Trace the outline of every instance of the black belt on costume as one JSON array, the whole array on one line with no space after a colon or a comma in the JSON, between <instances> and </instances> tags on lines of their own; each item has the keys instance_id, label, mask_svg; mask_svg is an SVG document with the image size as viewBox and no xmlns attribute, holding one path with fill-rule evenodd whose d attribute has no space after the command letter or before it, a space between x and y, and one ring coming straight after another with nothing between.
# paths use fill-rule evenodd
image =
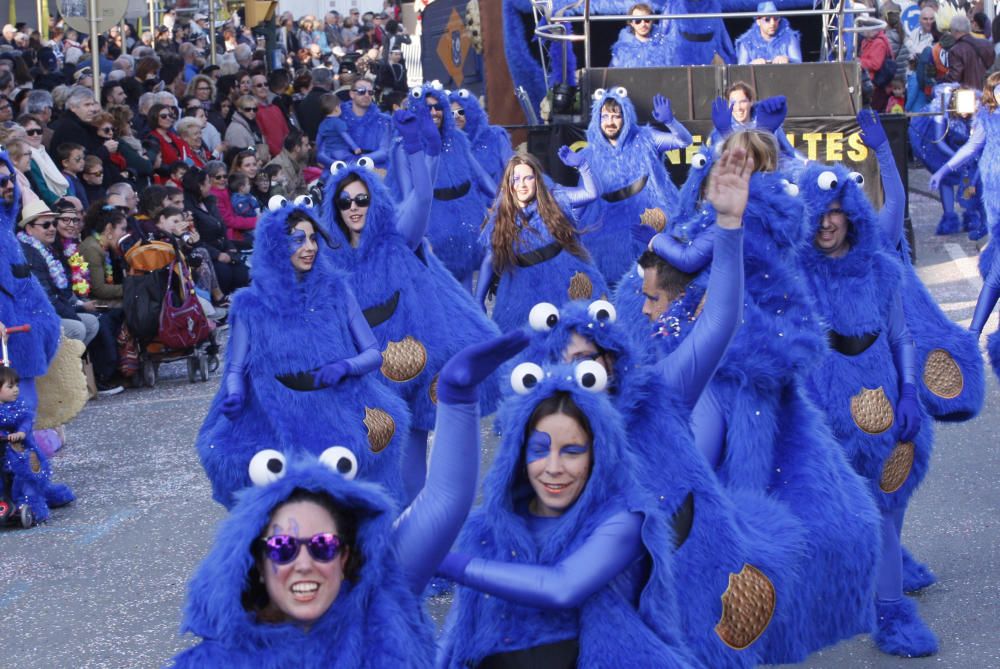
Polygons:
<instances>
[{"instance_id":1,"label":"black belt on costume","mask_svg":"<svg viewBox=\"0 0 1000 669\"><path fill-rule=\"evenodd\" d=\"M612 203L624 200L637 194L643 190L648 180L648 175L644 175L632 183L618 190L603 194L602 197L607 202Z\"/></svg>"},{"instance_id":2,"label":"black belt on costume","mask_svg":"<svg viewBox=\"0 0 1000 669\"><path fill-rule=\"evenodd\" d=\"M10 265L13 276L18 279L25 279L31 277L30 266L25 263L12 264Z\"/></svg>"},{"instance_id":3,"label":"black belt on costume","mask_svg":"<svg viewBox=\"0 0 1000 669\"><path fill-rule=\"evenodd\" d=\"M514 260L519 267L528 267L536 265L556 257L562 250L562 245L558 242L553 242L540 248L521 254L516 254Z\"/></svg>"},{"instance_id":4,"label":"black belt on costume","mask_svg":"<svg viewBox=\"0 0 1000 669\"><path fill-rule=\"evenodd\" d=\"M471 190L471 181L466 181L457 186L445 188L438 188L433 190L434 199L444 201L456 200L466 195Z\"/></svg>"},{"instance_id":5,"label":"black belt on costume","mask_svg":"<svg viewBox=\"0 0 1000 669\"><path fill-rule=\"evenodd\" d=\"M687 32L682 30L680 33L683 39L690 42L710 42L715 36L715 32L703 33L697 33Z\"/></svg>"},{"instance_id":6,"label":"black belt on costume","mask_svg":"<svg viewBox=\"0 0 1000 669\"><path fill-rule=\"evenodd\" d=\"M363 310L363 315L371 328L373 328L383 323L392 317L397 307L400 295L397 289L389 299L382 303L375 305Z\"/></svg>"},{"instance_id":7,"label":"black belt on costume","mask_svg":"<svg viewBox=\"0 0 1000 669\"><path fill-rule=\"evenodd\" d=\"M880 333L878 331L857 336L849 336L841 334L831 330L828 333L828 339L830 347L834 350L846 356L855 356L861 354L871 346L877 339Z\"/></svg>"},{"instance_id":8,"label":"black belt on costume","mask_svg":"<svg viewBox=\"0 0 1000 669\"><path fill-rule=\"evenodd\" d=\"M275 375L275 378L284 386L292 390L303 392L319 390L330 386L327 384L318 383L315 379L315 373L319 371L323 367L318 367L312 370L304 372L299 372Z\"/></svg>"},{"instance_id":9,"label":"black belt on costume","mask_svg":"<svg viewBox=\"0 0 1000 669\"><path fill-rule=\"evenodd\" d=\"M672 525L674 533L674 550L680 549L687 539L692 529L694 518L694 500L693 493L689 493L680 507L674 513L672 517Z\"/></svg>"},{"instance_id":10,"label":"black belt on costume","mask_svg":"<svg viewBox=\"0 0 1000 669\"><path fill-rule=\"evenodd\" d=\"M478 665L477 669L576 669L579 652L579 640L573 639L515 651L494 654L487 657Z\"/></svg>"}]
</instances>

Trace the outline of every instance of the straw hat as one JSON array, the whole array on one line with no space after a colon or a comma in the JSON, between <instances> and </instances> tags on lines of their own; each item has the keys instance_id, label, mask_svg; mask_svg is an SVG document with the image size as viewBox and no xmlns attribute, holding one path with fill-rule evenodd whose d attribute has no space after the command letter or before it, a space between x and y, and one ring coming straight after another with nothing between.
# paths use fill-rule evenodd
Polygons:
<instances>
[{"instance_id":1,"label":"straw hat","mask_svg":"<svg viewBox=\"0 0 1000 669\"><path fill-rule=\"evenodd\" d=\"M32 222L39 218L50 216L55 216L55 213L47 206L43 200L39 199L30 202L24 205L22 211L18 226L22 228L26 227L28 223Z\"/></svg>"}]
</instances>

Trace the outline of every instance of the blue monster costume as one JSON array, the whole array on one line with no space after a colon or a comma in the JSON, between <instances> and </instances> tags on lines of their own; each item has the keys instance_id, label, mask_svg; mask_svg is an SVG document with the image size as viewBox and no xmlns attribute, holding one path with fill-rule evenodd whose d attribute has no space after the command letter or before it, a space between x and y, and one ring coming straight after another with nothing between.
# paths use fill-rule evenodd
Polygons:
<instances>
[{"instance_id":1,"label":"blue monster costume","mask_svg":"<svg viewBox=\"0 0 1000 669\"><path fill-rule=\"evenodd\" d=\"M902 595L900 534L907 502L928 468L933 429L917 399L913 345L905 326L901 296L902 269L898 257L886 251L876 215L853 175L843 166L809 165L800 178L810 230L816 234L831 203L837 201L849 226L849 251L834 258L813 247L802 250L803 264L833 349L810 375L810 393L827 410L828 422L855 470L864 477L882 515L882 549L877 586L875 640L882 651L908 657L936 653L936 638L920 619L914 604Z\"/></svg>"},{"instance_id":2,"label":"blue monster costume","mask_svg":"<svg viewBox=\"0 0 1000 669\"><path fill-rule=\"evenodd\" d=\"M75 496L68 486L51 482L51 466L32 436L32 417L34 410L21 398L12 402L0 404L0 438L4 442L0 447L3 457L0 463L0 475L5 479L0 487L0 500L2 500L4 490L9 484L10 502L14 508L27 504L36 523L45 522L50 516L50 508L60 507L75 500ZM17 442L6 442L7 435L16 432L25 432L25 440Z\"/></svg>"},{"instance_id":3,"label":"blue monster costume","mask_svg":"<svg viewBox=\"0 0 1000 669\"><path fill-rule=\"evenodd\" d=\"M439 570L460 583L446 626L439 666L451 668L475 666L492 655L495 661L539 660L546 651L560 656L563 666L600 667L615 666L627 658L629 667L687 667L693 662L678 641L678 617L668 553L658 549L672 541L668 518L633 484L636 471L621 418L600 391L607 380L600 365L589 360L575 367L554 368L547 373L533 364L516 368L511 381L528 395L512 396L501 409L503 439L485 481L483 503L470 514L454 552ZM560 517L540 518L529 513L526 507L534 494L526 477L525 428L538 403L558 393L569 395L587 418L593 436L591 472L579 499ZM593 549L596 542L609 569L595 581L566 588L558 578L546 578L543 574L555 571L571 576L577 572L574 557ZM627 542L610 535L627 525Z\"/></svg>"},{"instance_id":4,"label":"blue monster costume","mask_svg":"<svg viewBox=\"0 0 1000 669\"><path fill-rule=\"evenodd\" d=\"M449 93L435 83L411 90L408 106L425 105L424 96L434 97L442 107L443 114L440 130L442 148L433 182L433 199L427 236L435 255L471 293L473 274L483 258L478 243L479 231L496 190L495 182L473 156L469 138L456 128L450 110ZM402 141L396 141L392 150L388 180L397 186L400 197L412 191L413 187Z\"/></svg>"},{"instance_id":5,"label":"blue monster costume","mask_svg":"<svg viewBox=\"0 0 1000 669\"><path fill-rule=\"evenodd\" d=\"M734 64L737 59L731 38L722 19L696 19L687 18L671 20L666 37L667 46L666 63L671 66L704 65L715 63ZM718 13L723 11L723 0L670 0L668 7L669 12L675 14Z\"/></svg>"},{"instance_id":6,"label":"blue monster costume","mask_svg":"<svg viewBox=\"0 0 1000 669\"><path fill-rule=\"evenodd\" d=\"M823 415L806 395L806 376L827 350L798 259L807 239L799 190L779 173L757 173L751 178L750 197L744 217L746 292L743 321L708 390L702 395L691 417L695 440L728 490L764 491L791 510L805 527L808 555L801 572L801 586L796 595L801 614L797 626L790 625L761 652L765 662L799 662L807 653L870 629L875 570L878 556L878 514L863 481L852 469L825 424ZM671 313L676 319L655 338L663 355L685 342L700 315L698 307L704 295L704 278L697 278Z\"/></svg>"},{"instance_id":7,"label":"blue monster costume","mask_svg":"<svg viewBox=\"0 0 1000 669\"><path fill-rule=\"evenodd\" d=\"M60 320L41 286L30 272L21 247L14 234L15 224L20 208L20 189L14 180L14 200L9 204L0 199L0 321L7 326L31 325L29 332L12 335L8 340L9 357L20 376L21 399L25 402L32 418L38 406L34 379L45 374L58 349L61 333ZM15 169L6 151L0 150L0 160L6 167L9 175L15 175Z\"/></svg>"},{"instance_id":8,"label":"blue monster costume","mask_svg":"<svg viewBox=\"0 0 1000 669\"><path fill-rule=\"evenodd\" d=\"M402 157L410 167L412 186L397 212L389 190L375 172L360 166L342 167L329 179L324 196L323 225L338 244L330 253L337 265L348 272L348 278L382 351L383 361L378 378L406 401L412 413L411 431L403 455L403 482L409 498L422 487L426 468L427 431L433 428L439 372L450 357L469 344L489 339L499 331L475 305L469 295L429 249L423 236L432 206L426 155L418 146L416 152ZM358 247L352 247L338 223L340 215L335 205L338 184L353 174L362 179L371 197ZM483 412L493 412L500 395L496 377L483 387ZM437 132L431 123L430 132Z\"/></svg>"},{"instance_id":9,"label":"blue monster costume","mask_svg":"<svg viewBox=\"0 0 1000 669\"><path fill-rule=\"evenodd\" d=\"M377 167L385 168L389 158L389 149L392 136L392 124L389 116L379 110L374 103L369 107L364 115L358 117L352 110L353 106L351 101L346 101L341 104L341 114L340 119L346 124L348 133L365 154L372 159Z\"/></svg>"},{"instance_id":10,"label":"blue monster costume","mask_svg":"<svg viewBox=\"0 0 1000 669\"><path fill-rule=\"evenodd\" d=\"M652 67L659 67L669 65L666 61L667 51L666 36L667 30L663 22L655 21L648 39L644 41L639 39L631 28L627 26L620 31L618 39L612 46L612 55L610 67L627 67L631 68Z\"/></svg>"},{"instance_id":11,"label":"blue monster costume","mask_svg":"<svg viewBox=\"0 0 1000 669\"><path fill-rule=\"evenodd\" d=\"M691 143L691 135L673 116L669 102L657 95L654 116L669 129L669 133L639 125L635 109L624 88L619 86L612 89L595 91L591 119L587 132L588 145L583 152L594 174L600 197L585 208L581 217L583 243L591 253L598 268L609 282L616 281L630 268L643 249L633 237L632 228L641 224L643 214L648 210L657 210L668 219L672 218L678 206L678 194L660 159L663 152L685 147ZM613 143L604 134L601 128L602 109L606 101L615 101L621 108L621 129Z\"/></svg>"},{"instance_id":12,"label":"blue monster costume","mask_svg":"<svg viewBox=\"0 0 1000 669\"><path fill-rule=\"evenodd\" d=\"M970 330L978 340L981 333L1000 296L1000 254L995 253L991 255L991 262L984 278L984 285L978 298ZM995 332L988 336L988 353L991 364L996 374L1000 377L1000 332Z\"/></svg>"},{"instance_id":13,"label":"blue monster costume","mask_svg":"<svg viewBox=\"0 0 1000 669\"><path fill-rule=\"evenodd\" d=\"M449 101L460 106L465 114L466 123L463 131L469 139L473 155L493 181L497 182L501 177L507 162L513 153L510 137L507 131L499 126L490 125L488 118L475 95L465 89L460 89L451 93Z\"/></svg>"},{"instance_id":14,"label":"blue monster costume","mask_svg":"<svg viewBox=\"0 0 1000 669\"><path fill-rule=\"evenodd\" d=\"M784 56L788 58L790 63L801 63L800 34L791 28L787 19L781 17L779 27L777 32L771 40L765 40L756 23L737 39L735 44L738 64L747 64L756 59L762 59L769 63L779 56ZM772 6L764 11L777 11Z\"/></svg>"},{"instance_id":15,"label":"blue monster costume","mask_svg":"<svg viewBox=\"0 0 1000 669\"><path fill-rule=\"evenodd\" d=\"M312 270L299 274L290 263L295 241L285 227L289 215L310 211L297 205L286 205L266 214L257 225L251 286L235 293L231 314L231 340L226 352L225 379L200 430L196 447L213 489L213 498L228 508L234 504L234 492L250 484L246 467L256 452L267 447L282 449L298 444L317 454L333 444L348 447L357 458L359 472L365 479L383 484L390 494L402 498L400 459L411 419L404 401L366 372L379 365L380 357L344 275L334 268L333 250L324 242L319 242ZM339 376L323 379L327 366L339 362ZM240 410L232 410L228 403L238 396Z\"/></svg>"},{"instance_id":16,"label":"blue monster costume","mask_svg":"<svg viewBox=\"0 0 1000 669\"><path fill-rule=\"evenodd\" d=\"M969 140L972 121L949 111L952 95L958 84L942 84L935 87L933 97L927 111L936 115L913 117L909 127L909 140L914 153L932 174L936 172ZM977 239L986 234L982 200L982 185L979 181L977 165L966 164L952 172L942 179L938 189L941 198L943 213L935 234L951 234L965 227L970 233L970 237ZM955 188L959 189L959 200L963 201L963 216L961 222L954 208L956 197ZM964 197L969 190L973 191L970 197ZM943 94L945 100L943 109L941 99Z\"/></svg>"}]
</instances>

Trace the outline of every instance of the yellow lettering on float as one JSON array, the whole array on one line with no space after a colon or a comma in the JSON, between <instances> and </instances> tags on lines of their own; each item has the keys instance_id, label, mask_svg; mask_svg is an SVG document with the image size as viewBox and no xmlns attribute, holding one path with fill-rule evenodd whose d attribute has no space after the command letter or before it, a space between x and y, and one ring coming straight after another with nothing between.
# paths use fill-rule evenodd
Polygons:
<instances>
[{"instance_id":1,"label":"yellow lettering on float","mask_svg":"<svg viewBox=\"0 0 1000 669\"><path fill-rule=\"evenodd\" d=\"M854 162L862 162L868 157L868 149L864 144L859 133L853 133L847 137L847 142L850 149L847 153L847 158Z\"/></svg>"},{"instance_id":2,"label":"yellow lettering on float","mask_svg":"<svg viewBox=\"0 0 1000 669\"><path fill-rule=\"evenodd\" d=\"M839 162L843 160L843 143L844 137L843 133L837 132L832 132L826 134L826 161L834 161Z\"/></svg>"},{"instance_id":3,"label":"yellow lettering on float","mask_svg":"<svg viewBox=\"0 0 1000 669\"><path fill-rule=\"evenodd\" d=\"M818 160L818 144L823 138L823 134L819 133L803 133L802 137L807 146L806 155L811 160Z\"/></svg>"}]
</instances>

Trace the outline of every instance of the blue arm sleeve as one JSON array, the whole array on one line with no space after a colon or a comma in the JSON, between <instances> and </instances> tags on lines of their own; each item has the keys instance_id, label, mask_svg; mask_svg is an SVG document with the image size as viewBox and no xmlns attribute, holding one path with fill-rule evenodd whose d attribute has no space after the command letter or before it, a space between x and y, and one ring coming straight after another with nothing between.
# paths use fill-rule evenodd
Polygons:
<instances>
[{"instance_id":1,"label":"blue arm sleeve","mask_svg":"<svg viewBox=\"0 0 1000 669\"><path fill-rule=\"evenodd\" d=\"M977 302L970 329L977 333L981 333L1000 296L1000 255L995 255Z\"/></svg>"},{"instance_id":2,"label":"blue arm sleeve","mask_svg":"<svg viewBox=\"0 0 1000 669\"><path fill-rule=\"evenodd\" d=\"M906 326L901 297L897 290L889 314L887 333L894 360L901 385L905 383L916 385L916 354L914 342Z\"/></svg>"},{"instance_id":3,"label":"blue arm sleeve","mask_svg":"<svg viewBox=\"0 0 1000 669\"><path fill-rule=\"evenodd\" d=\"M479 273L477 282L475 299L477 305L482 307L484 310L489 288L493 280L493 276L492 251L488 251L485 255L479 269Z\"/></svg>"},{"instance_id":4,"label":"blue arm sleeve","mask_svg":"<svg viewBox=\"0 0 1000 669\"><path fill-rule=\"evenodd\" d=\"M751 59L748 51L744 43L737 41L736 50L737 48L737 63L741 65L749 64Z\"/></svg>"},{"instance_id":5,"label":"blue arm sleeve","mask_svg":"<svg viewBox=\"0 0 1000 669\"><path fill-rule=\"evenodd\" d=\"M350 148L352 152L358 149L359 147L351 135L345 130L340 133L340 136L345 145Z\"/></svg>"},{"instance_id":6,"label":"blue arm sleeve","mask_svg":"<svg viewBox=\"0 0 1000 669\"><path fill-rule=\"evenodd\" d=\"M343 360L349 365L351 375L360 376L379 368L382 363L382 356L375 337L352 291L348 290L348 310L349 328L355 344L359 351L357 355Z\"/></svg>"},{"instance_id":7,"label":"blue arm sleeve","mask_svg":"<svg viewBox=\"0 0 1000 669\"><path fill-rule=\"evenodd\" d=\"M884 195L884 202L883 207L879 214L879 227L891 248L896 248L902 238L906 196L903 184L894 159L890 142L885 142L875 150L880 172Z\"/></svg>"},{"instance_id":8,"label":"blue arm sleeve","mask_svg":"<svg viewBox=\"0 0 1000 669\"><path fill-rule=\"evenodd\" d=\"M557 564L551 566L504 562L475 558L471 559L459 574L449 574L456 582L476 590L488 593L519 604L548 609L562 609L575 608L604 586L642 555L641 530L642 516L637 513L623 511L613 515L600 525L580 547Z\"/></svg>"},{"instance_id":9,"label":"blue arm sleeve","mask_svg":"<svg viewBox=\"0 0 1000 669\"><path fill-rule=\"evenodd\" d=\"M778 143L780 153L785 157L803 164L808 162L804 155L796 150L789 140L784 130L783 125L773 133Z\"/></svg>"},{"instance_id":10,"label":"blue arm sleeve","mask_svg":"<svg viewBox=\"0 0 1000 669\"><path fill-rule=\"evenodd\" d=\"M741 227L735 230L719 229L716 236L712 268L706 295L706 306L688 336L673 353L657 363L660 373L673 392L689 407L693 407L714 373L741 322L744 296L744 278L742 249L743 231Z\"/></svg>"},{"instance_id":11,"label":"blue arm sleeve","mask_svg":"<svg viewBox=\"0 0 1000 669\"><path fill-rule=\"evenodd\" d=\"M716 234L717 226L712 224L690 242L686 243L676 239L670 234L662 233L655 235L652 240L653 250L659 257L683 272L690 273L697 273L711 261Z\"/></svg>"},{"instance_id":12,"label":"blue arm sleeve","mask_svg":"<svg viewBox=\"0 0 1000 669\"><path fill-rule=\"evenodd\" d=\"M802 57L799 39L792 39L789 44L787 55L789 63L802 63Z\"/></svg>"},{"instance_id":13,"label":"blue arm sleeve","mask_svg":"<svg viewBox=\"0 0 1000 669\"><path fill-rule=\"evenodd\" d=\"M392 148L394 169L398 188L403 200L404 198L413 191L413 179L410 169L407 169L407 156L401 142Z\"/></svg>"},{"instance_id":14,"label":"blue arm sleeve","mask_svg":"<svg viewBox=\"0 0 1000 669\"><path fill-rule=\"evenodd\" d=\"M248 330L240 318L231 319L229 336L226 347L227 361L225 383L227 394L243 394L244 390L247 359L249 352L249 337Z\"/></svg>"},{"instance_id":15,"label":"blue arm sleeve","mask_svg":"<svg viewBox=\"0 0 1000 669\"><path fill-rule=\"evenodd\" d=\"M671 132L664 132L654 129L650 129L653 134L654 143L658 153L662 153L670 150L684 148L690 145L693 140L692 136L688 130L675 118L670 124L666 126Z\"/></svg>"},{"instance_id":16,"label":"blue arm sleeve","mask_svg":"<svg viewBox=\"0 0 1000 669\"><path fill-rule=\"evenodd\" d=\"M707 388L701 395L691 413L690 422L696 447L703 454L714 471L720 466L726 441L727 429L727 422L726 413L712 385Z\"/></svg>"},{"instance_id":17,"label":"blue arm sleeve","mask_svg":"<svg viewBox=\"0 0 1000 669\"><path fill-rule=\"evenodd\" d=\"M411 249L415 250L426 233L433 201L433 190L430 163L437 164L437 160L428 157L421 151L411 155L399 150L397 157L406 163L397 162L397 166L408 165L409 169L400 169L400 173L407 173L405 177L410 188L404 190L405 198L400 206L397 221L397 230L404 238Z\"/></svg>"},{"instance_id":18,"label":"blue arm sleeve","mask_svg":"<svg viewBox=\"0 0 1000 669\"><path fill-rule=\"evenodd\" d=\"M434 432L435 436L427 478L423 489L397 520L394 529L394 539L399 563L412 591L420 594L456 539L474 500L478 474L479 454L479 402L468 404L448 404L442 401L438 406Z\"/></svg>"},{"instance_id":19,"label":"blue arm sleeve","mask_svg":"<svg viewBox=\"0 0 1000 669\"><path fill-rule=\"evenodd\" d=\"M580 175L580 186L574 188L561 186L557 188L567 199L573 208L582 207L594 201L598 196L596 182L589 164L586 160L578 168Z\"/></svg>"},{"instance_id":20,"label":"blue arm sleeve","mask_svg":"<svg viewBox=\"0 0 1000 669\"><path fill-rule=\"evenodd\" d=\"M981 155L983 149L986 141L986 134L985 130L977 117L973 124L971 131L969 140L949 159L946 165L952 173L957 170L974 157Z\"/></svg>"},{"instance_id":21,"label":"blue arm sleeve","mask_svg":"<svg viewBox=\"0 0 1000 669\"><path fill-rule=\"evenodd\" d=\"M497 186L494 180L486 171L477 159L470 153L469 160L472 170L472 177L480 191L488 198L491 203L497 194Z\"/></svg>"}]
</instances>

